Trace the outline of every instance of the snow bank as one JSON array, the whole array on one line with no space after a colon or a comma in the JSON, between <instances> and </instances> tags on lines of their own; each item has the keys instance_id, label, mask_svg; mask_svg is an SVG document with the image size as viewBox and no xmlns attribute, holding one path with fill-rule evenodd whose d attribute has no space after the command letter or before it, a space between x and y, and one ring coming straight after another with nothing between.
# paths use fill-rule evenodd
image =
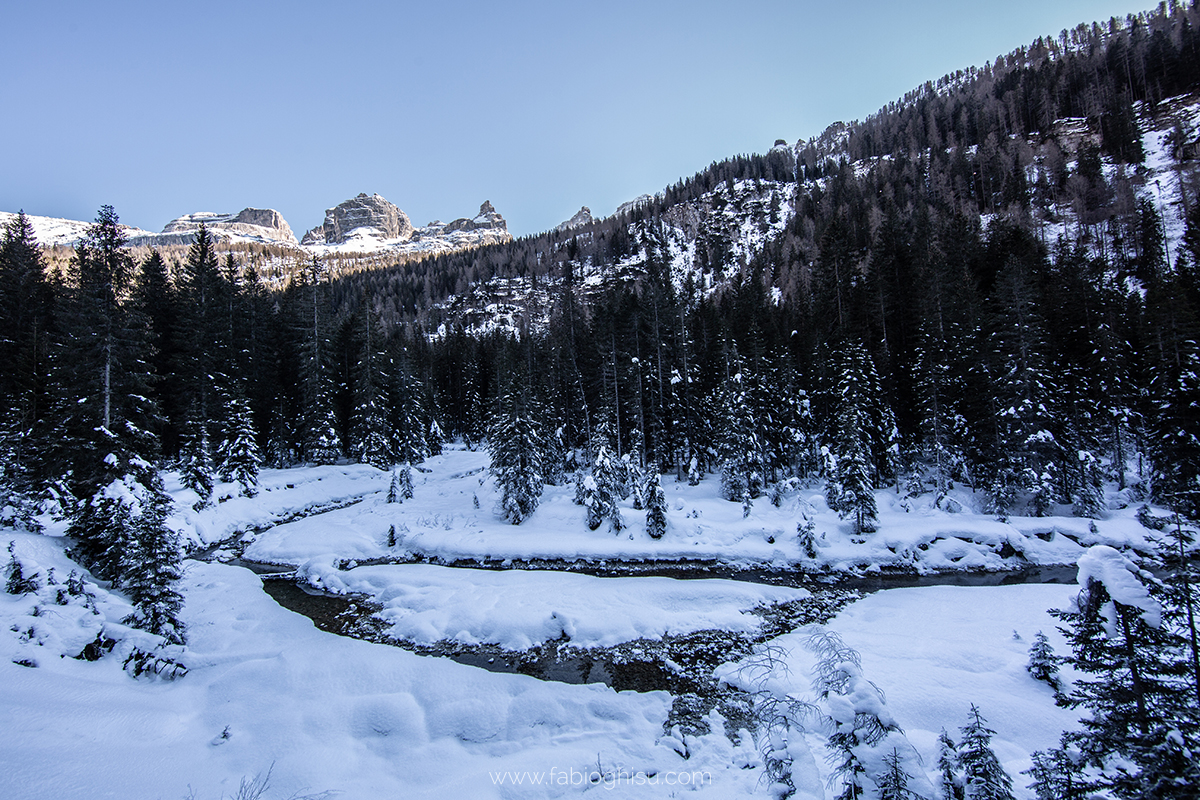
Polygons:
<instances>
[{"instance_id":1,"label":"snow bank","mask_svg":"<svg viewBox=\"0 0 1200 800\"><path fill-rule=\"evenodd\" d=\"M1146 530L1135 521L1133 508L1113 509L1104 520L1089 520L1062 516L1038 518L1010 517L1006 523L968 510L976 501L969 491L956 490L952 502L937 506L933 494L910 499L885 491L876 492L880 530L863 538L854 535L851 524L829 509L819 487L792 492L776 508L764 497L755 501L749 517L743 517L742 505L721 499L716 475L693 487L664 476L663 485L668 505L668 532L660 539L652 539L645 530L645 512L634 510L628 500L620 505L627 529L615 534L605 525L589 531L584 508L573 503L574 486L546 486L539 508L518 527L505 522L499 512L499 492L487 473L488 453L451 449L421 465L425 472L414 472L414 498L398 504L386 504L387 475L369 467L355 466L278 471L270 479L294 484L296 489L264 491L261 505L239 497L192 517L204 530L193 538L213 542L225 531L249 528L248 522L302 515L312 501L361 501L349 507L292 521L253 537L246 558L297 566L314 559L404 559L412 554L444 561L526 559L609 561L708 560L736 566L855 573L901 568L923 573L950 570L1009 570L1024 567L1074 563L1089 545L1147 548ZM814 523L815 558L802 549L796 529L809 519ZM389 531L394 529L397 545L389 548Z\"/></svg>"},{"instance_id":2,"label":"snow bank","mask_svg":"<svg viewBox=\"0 0 1200 800\"><path fill-rule=\"evenodd\" d=\"M610 646L637 639L652 639L710 629L756 633L762 619L750 611L757 607L810 597L805 589L768 586L727 580L680 580L662 577L602 578L569 573L460 569L428 565L399 565L360 567L343 572L310 562L297 575L328 591L364 593L383 606L379 616L390 624L390 635L423 644L446 640L467 644L496 644L507 649L522 650L547 641L563 639L578 647Z\"/></svg>"},{"instance_id":3,"label":"snow bank","mask_svg":"<svg viewBox=\"0 0 1200 800\"><path fill-rule=\"evenodd\" d=\"M1094 579L1104 586L1110 598L1117 603L1139 609L1143 620L1152 627L1158 628L1161 623L1161 608L1158 602L1150 597L1147 588L1139 576L1145 573L1120 552L1109 546L1098 545L1090 548L1078 561L1078 583L1085 591Z\"/></svg>"}]
</instances>

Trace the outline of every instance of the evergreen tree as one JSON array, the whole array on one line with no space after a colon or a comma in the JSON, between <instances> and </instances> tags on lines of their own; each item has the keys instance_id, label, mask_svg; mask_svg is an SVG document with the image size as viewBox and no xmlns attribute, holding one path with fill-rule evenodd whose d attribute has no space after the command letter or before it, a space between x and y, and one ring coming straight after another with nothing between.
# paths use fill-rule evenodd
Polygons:
<instances>
[{"instance_id":1,"label":"evergreen tree","mask_svg":"<svg viewBox=\"0 0 1200 800\"><path fill-rule=\"evenodd\" d=\"M190 423L185 432L180 458L181 479L184 486L196 492L198 499L193 507L198 511L211 505L211 499L215 486L214 468L210 457L206 426L198 420Z\"/></svg>"},{"instance_id":2,"label":"evergreen tree","mask_svg":"<svg viewBox=\"0 0 1200 800\"><path fill-rule=\"evenodd\" d=\"M646 530L649 536L654 539L660 539L665 534L667 527L667 502L661 482L661 475L655 470L650 477L647 490L647 503Z\"/></svg>"},{"instance_id":3,"label":"evergreen tree","mask_svg":"<svg viewBox=\"0 0 1200 800\"><path fill-rule=\"evenodd\" d=\"M402 502L402 496L400 482L400 478L397 469L393 468L391 474L391 478L386 499L387 504L392 504Z\"/></svg>"},{"instance_id":4,"label":"evergreen tree","mask_svg":"<svg viewBox=\"0 0 1200 800\"><path fill-rule=\"evenodd\" d=\"M394 471L396 491L396 497L401 501L413 498L414 494L411 466L407 463L403 463Z\"/></svg>"},{"instance_id":5,"label":"evergreen tree","mask_svg":"<svg viewBox=\"0 0 1200 800\"><path fill-rule=\"evenodd\" d=\"M500 396L488 427L488 445L491 457L490 469L501 490L501 515L513 524L519 524L536 510L543 488L543 438L537 422L537 413L530 399L524 396L511 384Z\"/></svg>"},{"instance_id":6,"label":"evergreen tree","mask_svg":"<svg viewBox=\"0 0 1200 800\"><path fill-rule=\"evenodd\" d=\"M943 800L963 800L963 787L959 771L957 747L944 728L940 732L938 741L939 751L937 766L939 773L939 784Z\"/></svg>"},{"instance_id":7,"label":"evergreen tree","mask_svg":"<svg viewBox=\"0 0 1200 800\"><path fill-rule=\"evenodd\" d=\"M134 470L120 481L110 485L106 499L124 507L108 511L130 526L131 531L124 549L120 556L120 585L129 595L135 611L122 621L163 637L172 644L183 644L185 640L184 626L179 616L183 606L183 597L175 587L183 573L181 552L177 533L167 527L165 520L172 504L157 473L144 464L134 464Z\"/></svg>"},{"instance_id":8,"label":"evergreen tree","mask_svg":"<svg viewBox=\"0 0 1200 800\"><path fill-rule=\"evenodd\" d=\"M1083 558L1107 560L1114 569L1123 564L1132 580L1118 581L1120 599L1115 599L1105 582L1091 577L1072 610L1053 612L1070 626L1063 629L1071 641L1072 655L1066 660L1085 677L1076 680L1066 700L1071 707L1084 706L1091 714L1081 720L1085 730L1063 736L1066 744L1077 744L1087 762L1105 771L1089 785L1091 789L1106 789L1123 798L1150 796L1158 798L1191 797L1200 775L1195 760L1189 757L1200 737L1200 699L1197 694L1192 652L1180 622L1185 618L1162 585L1111 548L1096 545ZM1110 573L1104 580L1118 579Z\"/></svg>"},{"instance_id":9,"label":"evergreen tree","mask_svg":"<svg viewBox=\"0 0 1200 800\"><path fill-rule=\"evenodd\" d=\"M1091 794L1087 784L1080 778L1081 768L1076 759L1065 748L1056 748L1046 752L1036 751L1031 755L1033 766L1022 773L1030 776L1035 780L1027 787L1034 791L1038 800L1081 800Z\"/></svg>"},{"instance_id":10,"label":"evergreen tree","mask_svg":"<svg viewBox=\"0 0 1200 800\"><path fill-rule=\"evenodd\" d=\"M877 525L877 510L873 491L878 470L872 455L872 444L879 450L879 444L888 438L894 429L894 423L885 434L883 427L891 421L878 404L879 386L866 351L859 342L850 341L843 344L836 363L837 374L832 401L831 445L828 452L830 476L827 483L826 494L830 507L854 521L855 531L861 533L874 531Z\"/></svg>"},{"instance_id":11,"label":"evergreen tree","mask_svg":"<svg viewBox=\"0 0 1200 800\"><path fill-rule=\"evenodd\" d=\"M883 757L884 772L876 779L879 800L907 800L920 797L907 787L912 777L904 768L898 749L893 748L891 753Z\"/></svg>"},{"instance_id":12,"label":"evergreen tree","mask_svg":"<svg viewBox=\"0 0 1200 800\"><path fill-rule=\"evenodd\" d=\"M0 246L0 363L5 367L0 372L0 448L4 450L5 480L17 491L28 491L49 478L40 451L44 449L50 388L49 359L50 330L53 319L53 291L45 276L44 262L28 218L21 212L4 226Z\"/></svg>"},{"instance_id":13,"label":"evergreen tree","mask_svg":"<svg viewBox=\"0 0 1200 800\"><path fill-rule=\"evenodd\" d=\"M221 449L221 473L228 480L236 481L241 487L241 494L246 497L255 497L258 493L258 476L262 458L256 442L251 411L248 401L235 397L227 402L224 416L229 434Z\"/></svg>"},{"instance_id":14,"label":"evergreen tree","mask_svg":"<svg viewBox=\"0 0 1200 800\"><path fill-rule=\"evenodd\" d=\"M10 541L8 548L10 559L6 569L6 578L5 591L9 594L18 595L36 592L40 587L39 574L26 575L24 566L15 553L15 542Z\"/></svg>"},{"instance_id":15,"label":"evergreen tree","mask_svg":"<svg viewBox=\"0 0 1200 800\"><path fill-rule=\"evenodd\" d=\"M718 436L718 453L721 461L722 493L727 500L743 503L746 507L761 494L765 478L762 453L748 380L741 368L741 361L734 352L730 370L736 370L724 384L717 398L715 419L719 421Z\"/></svg>"},{"instance_id":16,"label":"evergreen tree","mask_svg":"<svg viewBox=\"0 0 1200 800\"><path fill-rule=\"evenodd\" d=\"M1058 660L1053 651L1048 639L1043 632L1038 631L1033 644L1030 649L1027 670L1034 679L1047 683L1057 694L1060 686L1057 676L1058 670Z\"/></svg>"},{"instance_id":17,"label":"evergreen tree","mask_svg":"<svg viewBox=\"0 0 1200 800\"><path fill-rule=\"evenodd\" d=\"M355 455L359 462L370 464L381 470L388 470L397 460L392 445L392 437L384 407L385 391L388 381L386 370L387 361L377 316L368 308L361 315L361 320L357 326L361 332L361 339L354 377L354 411L352 427L352 437Z\"/></svg>"},{"instance_id":18,"label":"evergreen tree","mask_svg":"<svg viewBox=\"0 0 1200 800\"><path fill-rule=\"evenodd\" d=\"M991 748L990 741L996 732L986 726L986 721L976 706L972 705L969 713L968 724L961 729L962 737L957 750L959 767L963 772L965 800L1015 800L1012 791L1012 780L1003 769Z\"/></svg>"},{"instance_id":19,"label":"evergreen tree","mask_svg":"<svg viewBox=\"0 0 1200 800\"><path fill-rule=\"evenodd\" d=\"M610 439L613 435L609 417L605 416L594 430L590 450L594 454L590 474L583 479L583 504L587 511L587 522L589 529L595 530L607 519L614 533L624 529L624 522L620 512L619 503L621 478L620 473L620 464L611 451Z\"/></svg>"},{"instance_id":20,"label":"evergreen tree","mask_svg":"<svg viewBox=\"0 0 1200 800\"><path fill-rule=\"evenodd\" d=\"M222 274L215 250L216 242L206 226L201 223L176 278L180 312L174 372L178 408L187 410L188 420L176 422L191 427L200 426L204 428L202 440L207 448L220 440L217 423L221 406L220 395L227 391L231 364L229 357L232 346L228 333L227 297L231 290ZM211 448L205 457L212 459Z\"/></svg>"}]
</instances>

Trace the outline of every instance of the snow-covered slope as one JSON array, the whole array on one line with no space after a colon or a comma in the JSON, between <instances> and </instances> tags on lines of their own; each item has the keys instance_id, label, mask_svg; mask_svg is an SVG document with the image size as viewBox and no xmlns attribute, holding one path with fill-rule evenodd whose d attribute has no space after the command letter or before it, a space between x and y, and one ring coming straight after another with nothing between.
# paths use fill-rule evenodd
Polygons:
<instances>
[{"instance_id":1,"label":"snow-covered slope","mask_svg":"<svg viewBox=\"0 0 1200 800\"><path fill-rule=\"evenodd\" d=\"M82 239L91 223L65 219L30 215L26 215L39 244L46 246L61 246L72 247ZM122 225L125 234L130 237L156 236L157 235L134 227ZM17 217L16 213L0 211L0 227L7 225Z\"/></svg>"}]
</instances>

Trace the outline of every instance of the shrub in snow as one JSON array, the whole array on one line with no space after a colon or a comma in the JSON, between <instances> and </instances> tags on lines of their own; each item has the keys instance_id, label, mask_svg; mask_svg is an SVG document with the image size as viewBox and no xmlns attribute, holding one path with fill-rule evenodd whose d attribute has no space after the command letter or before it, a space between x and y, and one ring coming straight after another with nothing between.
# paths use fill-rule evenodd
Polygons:
<instances>
[{"instance_id":1,"label":"shrub in snow","mask_svg":"<svg viewBox=\"0 0 1200 800\"><path fill-rule=\"evenodd\" d=\"M24 566L15 554L15 542L10 542L8 548L10 559L7 569L7 578L5 589L8 594L18 595L36 592L40 587L37 573L26 575Z\"/></svg>"},{"instance_id":2,"label":"shrub in snow","mask_svg":"<svg viewBox=\"0 0 1200 800\"><path fill-rule=\"evenodd\" d=\"M135 646L123 663L124 669L135 677L148 676L156 676L169 681L187 675L188 667L178 660L178 655L165 648L160 647L147 651Z\"/></svg>"},{"instance_id":3,"label":"shrub in snow","mask_svg":"<svg viewBox=\"0 0 1200 800\"><path fill-rule=\"evenodd\" d=\"M803 522L797 524L797 534L802 553L809 559L816 559L817 555L815 531L815 521L810 518Z\"/></svg>"}]
</instances>

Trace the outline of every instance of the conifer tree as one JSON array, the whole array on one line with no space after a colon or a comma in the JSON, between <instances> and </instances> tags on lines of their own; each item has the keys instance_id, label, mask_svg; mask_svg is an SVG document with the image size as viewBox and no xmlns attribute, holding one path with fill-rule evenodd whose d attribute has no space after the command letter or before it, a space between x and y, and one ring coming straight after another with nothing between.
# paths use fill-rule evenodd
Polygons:
<instances>
[{"instance_id":1,"label":"conifer tree","mask_svg":"<svg viewBox=\"0 0 1200 800\"><path fill-rule=\"evenodd\" d=\"M665 534L667 526L667 503L665 493L662 486L661 477L657 470L653 470L649 480L647 490L647 500L646 529L649 536L654 539L660 539Z\"/></svg>"},{"instance_id":2,"label":"conifer tree","mask_svg":"<svg viewBox=\"0 0 1200 800\"><path fill-rule=\"evenodd\" d=\"M590 529L595 530L607 519L614 533L624 529L624 522L619 509L620 485L620 475L619 462L613 455L610 444L613 434L609 416L605 416L594 430L590 448L593 455L590 474L583 479L583 504L587 510L587 524Z\"/></svg>"},{"instance_id":3,"label":"conifer tree","mask_svg":"<svg viewBox=\"0 0 1200 800\"><path fill-rule=\"evenodd\" d=\"M510 383L497 400L497 407L490 420L487 439L491 458L490 470L501 490L501 515L513 524L519 524L536 510L543 488L543 438L537 422L537 415L531 399Z\"/></svg>"},{"instance_id":4,"label":"conifer tree","mask_svg":"<svg viewBox=\"0 0 1200 800\"><path fill-rule=\"evenodd\" d=\"M1048 639L1042 631L1038 631L1033 644L1030 649L1027 670L1034 679L1047 683L1057 693L1060 687L1057 676L1058 670L1057 658L1054 653Z\"/></svg>"},{"instance_id":5,"label":"conifer tree","mask_svg":"<svg viewBox=\"0 0 1200 800\"><path fill-rule=\"evenodd\" d=\"M0 448L4 450L5 479L15 491L26 492L49 477L43 464L46 428L50 388L49 337L53 311L53 291L45 276L44 262L29 219L21 212L4 226L0 246L0 366Z\"/></svg>"},{"instance_id":6,"label":"conifer tree","mask_svg":"<svg viewBox=\"0 0 1200 800\"><path fill-rule=\"evenodd\" d=\"M221 473L228 480L236 481L241 487L241 494L246 497L255 497L258 493L258 476L262 458L256 442L250 406L247 401L235 396L227 402L224 416L229 434L221 449Z\"/></svg>"},{"instance_id":7,"label":"conifer tree","mask_svg":"<svg viewBox=\"0 0 1200 800\"><path fill-rule=\"evenodd\" d=\"M833 415L829 456L829 477L826 492L829 505L843 516L853 519L856 532L862 533L874 531L877 524L877 510L873 491L877 470L872 455L872 443L878 444L886 435L881 427L891 420L879 413L878 402L879 389L867 353L858 341L844 342L836 362L836 382L833 393Z\"/></svg>"},{"instance_id":8,"label":"conifer tree","mask_svg":"<svg viewBox=\"0 0 1200 800\"><path fill-rule=\"evenodd\" d=\"M741 361L734 351L730 370L736 370L724 384L715 402L716 410L715 418L719 421L718 436L718 452L721 460L722 494L728 500L741 503L745 506L761 494L765 475L762 452L749 384L749 377L744 374Z\"/></svg>"},{"instance_id":9,"label":"conifer tree","mask_svg":"<svg viewBox=\"0 0 1200 800\"><path fill-rule=\"evenodd\" d=\"M361 332L358 359L354 372L354 400L355 406L352 423L352 439L357 460L383 470L389 469L396 459L392 444L393 437L389 427L384 406L388 377L386 371L387 360L377 317L373 310L366 309L357 325Z\"/></svg>"},{"instance_id":10,"label":"conifer tree","mask_svg":"<svg viewBox=\"0 0 1200 800\"><path fill-rule=\"evenodd\" d=\"M1080 800L1092 794L1086 782L1081 779L1081 766L1066 748L1056 748L1045 752L1036 750L1031 756L1033 766L1022 773L1032 776L1033 782L1027 787L1034 791L1038 800Z\"/></svg>"},{"instance_id":11,"label":"conifer tree","mask_svg":"<svg viewBox=\"0 0 1200 800\"><path fill-rule=\"evenodd\" d=\"M959 767L963 772L965 800L1015 800L1012 791L1012 780L1003 769L991 748L990 741L996 732L988 727L978 708L972 704L967 725L961 729L962 737L957 750Z\"/></svg>"},{"instance_id":12,"label":"conifer tree","mask_svg":"<svg viewBox=\"0 0 1200 800\"><path fill-rule=\"evenodd\" d=\"M179 407L186 410L189 418L186 425L204 427L203 443L207 448L220 439L216 434L221 404L220 393L226 391L230 368L229 357L232 345L228 337L226 298L230 291L221 272L215 249L216 242L206 226L200 224L177 278L177 291L180 305L178 345L174 350L176 361L174 369ZM206 457L212 459L211 448Z\"/></svg>"},{"instance_id":13,"label":"conifer tree","mask_svg":"<svg viewBox=\"0 0 1200 800\"><path fill-rule=\"evenodd\" d=\"M406 462L398 467L394 472L396 489L396 495L401 502L408 499L413 499L414 493L411 466Z\"/></svg>"},{"instance_id":14,"label":"conifer tree","mask_svg":"<svg viewBox=\"0 0 1200 800\"><path fill-rule=\"evenodd\" d=\"M943 727L938 738L939 752L937 766L939 773L939 785L943 800L962 800L963 794L963 789L959 772L957 746Z\"/></svg>"},{"instance_id":15,"label":"conifer tree","mask_svg":"<svg viewBox=\"0 0 1200 800\"><path fill-rule=\"evenodd\" d=\"M146 464L133 464L134 470L122 480L110 485L105 499L124 506L113 518L125 518L132 529L120 555L119 584L130 596L135 611L122 621L163 637L172 644L184 644L185 632L180 616L183 606L183 597L175 587L183 573L181 552L177 534L165 525L171 502L157 473Z\"/></svg>"},{"instance_id":16,"label":"conifer tree","mask_svg":"<svg viewBox=\"0 0 1200 800\"><path fill-rule=\"evenodd\" d=\"M910 800L919 796L907 787L912 776L905 771L898 749L893 748L891 753L883 757L884 772L876 779L879 800Z\"/></svg>"},{"instance_id":17,"label":"conifer tree","mask_svg":"<svg viewBox=\"0 0 1200 800\"><path fill-rule=\"evenodd\" d=\"M198 511L210 506L215 485L214 466L210 457L206 426L199 420L191 421L185 431L180 457L180 467L182 484L197 493L198 499L193 507Z\"/></svg>"}]
</instances>

